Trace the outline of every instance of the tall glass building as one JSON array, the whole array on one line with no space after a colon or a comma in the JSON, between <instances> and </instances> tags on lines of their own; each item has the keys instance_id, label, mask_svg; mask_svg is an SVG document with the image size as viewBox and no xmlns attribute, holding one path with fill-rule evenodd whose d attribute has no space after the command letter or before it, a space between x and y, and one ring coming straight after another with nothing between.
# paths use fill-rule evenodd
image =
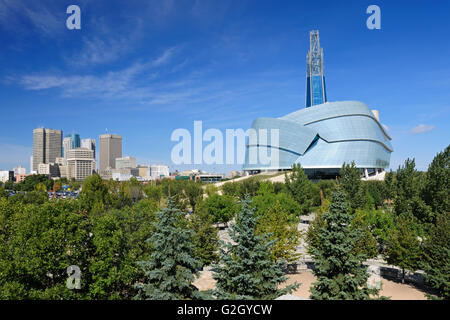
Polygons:
<instances>
[{"instance_id":1,"label":"tall glass building","mask_svg":"<svg viewBox=\"0 0 450 320\"><path fill-rule=\"evenodd\" d=\"M319 35L319 31L315 30L310 32L310 47L309 51L307 55L307 68L306 91L306 108L327 102L326 89L324 71L323 48L320 47Z\"/></svg>"},{"instance_id":2,"label":"tall glass building","mask_svg":"<svg viewBox=\"0 0 450 320\"><path fill-rule=\"evenodd\" d=\"M64 157L67 157L67 153L68 151L73 149L80 148L81 146L81 142L80 135L75 133L70 134L66 135L63 141L63 153Z\"/></svg>"},{"instance_id":3,"label":"tall glass building","mask_svg":"<svg viewBox=\"0 0 450 320\"><path fill-rule=\"evenodd\" d=\"M322 178L335 177L344 163L355 162L356 166L368 177L372 175L379 177L389 167L390 157L392 150L391 139L379 121L379 113L371 110L364 103L357 101L347 101L327 102L323 72L323 53L319 46L317 30L310 33L311 45L308 57L306 107L279 118L256 118L253 123L247 146L244 170L250 172L268 171L290 169L294 163L300 163L309 177ZM277 132L276 136L271 134Z\"/></svg>"}]
</instances>

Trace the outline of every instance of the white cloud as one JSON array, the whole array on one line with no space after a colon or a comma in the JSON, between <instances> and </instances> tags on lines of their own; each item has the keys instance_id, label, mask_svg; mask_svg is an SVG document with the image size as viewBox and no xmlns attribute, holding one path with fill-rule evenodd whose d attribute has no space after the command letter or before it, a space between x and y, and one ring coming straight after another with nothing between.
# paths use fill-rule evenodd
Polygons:
<instances>
[{"instance_id":1,"label":"white cloud","mask_svg":"<svg viewBox=\"0 0 450 320\"><path fill-rule=\"evenodd\" d=\"M82 46L78 53L70 57L69 63L76 66L83 66L108 63L117 60L133 50L139 42L142 35L143 21L139 18L132 21L130 25L126 25L120 30L110 30L110 23L104 19L99 18L97 19L93 19L89 22L96 31L95 33L89 33L89 36L84 36L82 40ZM126 36L119 36L122 34L126 34ZM126 30L125 33L122 29Z\"/></svg>"},{"instance_id":2,"label":"white cloud","mask_svg":"<svg viewBox=\"0 0 450 320\"><path fill-rule=\"evenodd\" d=\"M135 63L129 67L118 71L111 71L102 75L72 75L68 76L64 75L46 74L47 75L37 74L25 75L20 78L19 82L25 89L32 90L43 90L47 89L58 88L62 90L62 96L71 97L79 95L86 95L98 97L128 97L133 96L138 97L142 97L143 92L148 91L148 87L140 88L132 81L137 77L145 72L147 76L147 80L151 80L157 75L155 74L149 76L147 71L151 68L159 67L169 62L175 51L175 46L164 51L160 56L153 60L145 63Z\"/></svg>"},{"instance_id":3,"label":"white cloud","mask_svg":"<svg viewBox=\"0 0 450 320\"><path fill-rule=\"evenodd\" d=\"M421 124L417 126L413 128L412 128L411 132L415 134L420 134L428 132L436 128L434 127L436 126L430 125Z\"/></svg>"},{"instance_id":4,"label":"white cloud","mask_svg":"<svg viewBox=\"0 0 450 320\"><path fill-rule=\"evenodd\" d=\"M0 0L0 24L6 29L14 30L16 32L27 32L27 27L23 22L24 19L31 23L35 30L45 35L51 35L60 33L65 30L65 11L55 11L39 2L28 1L26 2L15 0Z\"/></svg>"},{"instance_id":5,"label":"white cloud","mask_svg":"<svg viewBox=\"0 0 450 320\"><path fill-rule=\"evenodd\" d=\"M164 53L159 57L153 61L152 65L156 67L159 66L161 66L169 62L175 51L176 47L172 47L164 51Z\"/></svg>"}]
</instances>

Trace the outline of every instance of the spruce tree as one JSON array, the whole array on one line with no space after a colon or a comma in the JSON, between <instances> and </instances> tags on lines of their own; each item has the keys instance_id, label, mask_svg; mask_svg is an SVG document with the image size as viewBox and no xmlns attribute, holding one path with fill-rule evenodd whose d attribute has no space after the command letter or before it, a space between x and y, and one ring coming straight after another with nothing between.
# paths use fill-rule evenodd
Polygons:
<instances>
[{"instance_id":1,"label":"spruce tree","mask_svg":"<svg viewBox=\"0 0 450 320\"><path fill-rule=\"evenodd\" d=\"M424 190L424 200L432 209L434 213L441 214L446 212L450 212L450 144L445 150L437 154L430 165L427 172L426 178L426 182Z\"/></svg>"},{"instance_id":2,"label":"spruce tree","mask_svg":"<svg viewBox=\"0 0 450 320\"><path fill-rule=\"evenodd\" d=\"M312 299L323 300L346 300L350 299L359 300L365 300L377 295L378 289L370 289L367 285L367 280L369 276L367 272L367 267L362 264L366 259L365 253L359 252L355 252L354 248L360 240L362 235L361 230L351 228L351 216L348 212L344 193L340 190L333 192L332 201L329 211L322 216L325 222L325 226L319 230L318 235L320 246L309 248L316 266L313 272L317 279L310 290Z\"/></svg>"},{"instance_id":3,"label":"spruce tree","mask_svg":"<svg viewBox=\"0 0 450 320\"><path fill-rule=\"evenodd\" d=\"M157 221L153 224L154 230L148 241L151 243L153 251L149 260L138 262L145 274L145 283L135 283L138 293L135 299L170 300L193 299L201 298L198 290L192 283L198 274L198 269L201 263L193 257L194 253L194 247L192 243L193 232L187 228L184 220L184 214L174 206L171 198L169 198L166 208L157 213Z\"/></svg>"},{"instance_id":4,"label":"spruce tree","mask_svg":"<svg viewBox=\"0 0 450 320\"><path fill-rule=\"evenodd\" d=\"M238 215L236 223L231 226L229 230L229 235L235 244L222 242L223 247L220 250L220 254L219 263L215 266L216 272L213 276L216 281L216 289L212 293L219 299L274 299L280 296L291 292L299 286L298 284L290 285L282 289L277 288L280 284L286 281L282 267L285 261L273 261L271 254L271 249L275 241L268 241L267 236L257 235L256 230L257 223L250 199L247 194L244 199L242 208Z\"/></svg>"},{"instance_id":5,"label":"spruce tree","mask_svg":"<svg viewBox=\"0 0 450 320\"><path fill-rule=\"evenodd\" d=\"M425 268L424 269L426 273L425 278L426 282L435 290L437 295L448 300L450 299L450 213L446 212L438 216L436 225L431 228L430 233L426 239L424 245Z\"/></svg>"}]
</instances>

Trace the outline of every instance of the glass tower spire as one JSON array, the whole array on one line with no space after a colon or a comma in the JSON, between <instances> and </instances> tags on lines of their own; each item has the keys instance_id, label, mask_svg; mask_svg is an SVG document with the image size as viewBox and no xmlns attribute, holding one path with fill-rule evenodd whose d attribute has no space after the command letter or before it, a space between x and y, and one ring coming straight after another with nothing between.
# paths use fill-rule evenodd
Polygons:
<instances>
[{"instance_id":1,"label":"glass tower spire","mask_svg":"<svg viewBox=\"0 0 450 320\"><path fill-rule=\"evenodd\" d=\"M320 48L319 35L319 30L314 30L310 32L310 49L307 55L307 70L306 93L306 108L310 107L314 105L321 104L327 102L326 90L324 73L323 54L323 48Z\"/></svg>"}]
</instances>

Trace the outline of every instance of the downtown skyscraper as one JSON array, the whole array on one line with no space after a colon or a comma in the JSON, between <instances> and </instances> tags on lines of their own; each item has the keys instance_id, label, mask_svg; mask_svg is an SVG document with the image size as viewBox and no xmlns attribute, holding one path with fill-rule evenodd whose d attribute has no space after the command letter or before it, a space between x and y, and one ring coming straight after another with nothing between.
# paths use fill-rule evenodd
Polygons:
<instances>
[{"instance_id":1,"label":"downtown skyscraper","mask_svg":"<svg viewBox=\"0 0 450 320\"><path fill-rule=\"evenodd\" d=\"M62 156L62 130L49 129L43 128L38 128L33 130L33 151L32 170L37 171L39 164L44 164L55 163L55 159Z\"/></svg>"},{"instance_id":2,"label":"downtown skyscraper","mask_svg":"<svg viewBox=\"0 0 450 320\"><path fill-rule=\"evenodd\" d=\"M310 49L307 55L307 70L306 93L306 108L327 102L326 87L325 82L324 69L323 48L320 47L319 34L319 30L314 30L310 32Z\"/></svg>"},{"instance_id":3,"label":"downtown skyscraper","mask_svg":"<svg viewBox=\"0 0 450 320\"><path fill-rule=\"evenodd\" d=\"M122 136L114 134L104 134L99 136L99 169L101 173L109 168L114 170L115 164L116 159L122 157Z\"/></svg>"}]
</instances>

